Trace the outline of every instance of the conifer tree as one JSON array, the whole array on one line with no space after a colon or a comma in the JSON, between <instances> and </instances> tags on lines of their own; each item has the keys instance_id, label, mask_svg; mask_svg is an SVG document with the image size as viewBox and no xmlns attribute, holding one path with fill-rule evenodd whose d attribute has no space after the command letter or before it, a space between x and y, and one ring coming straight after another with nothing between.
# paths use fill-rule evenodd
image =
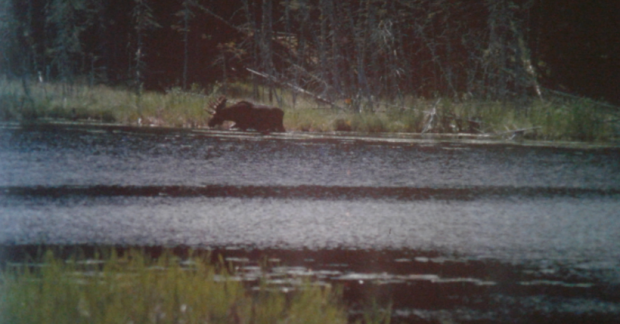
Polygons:
<instances>
[{"instance_id":1,"label":"conifer tree","mask_svg":"<svg viewBox=\"0 0 620 324\"><path fill-rule=\"evenodd\" d=\"M82 45L80 39L81 33L85 30L89 23L88 19L84 16L87 8L87 0L51 0L48 6L46 23L53 28L54 36L51 49L47 49L51 58L51 62L55 68L61 81L68 82L72 81L78 68L77 62L83 53Z\"/></svg>"},{"instance_id":2,"label":"conifer tree","mask_svg":"<svg viewBox=\"0 0 620 324\"><path fill-rule=\"evenodd\" d=\"M0 72L10 75L14 73L13 68L15 65L15 54L17 47L18 21L15 16L13 4L12 0L0 0Z\"/></svg>"},{"instance_id":3,"label":"conifer tree","mask_svg":"<svg viewBox=\"0 0 620 324\"><path fill-rule=\"evenodd\" d=\"M194 15L192 11L192 7L196 5L194 0L182 0L182 9L175 14L182 19L176 24L172 26L173 29L178 31L183 34L184 54L183 64L182 81L182 87L185 91L187 88L187 75L189 56L189 40L190 28L189 24Z\"/></svg>"},{"instance_id":4,"label":"conifer tree","mask_svg":"<svg viewBox=\"0 0 620 324\"><path fill-rule=\"evenodd\" d=\"M148 0L134 0L134 8L132 14L135 32L136 32L136 47L134 59L135 63L134 74L135 72L135 84L137 94L142 94L144 83L144 76L147 67L144 60L145 52L145 39L147 32L160 26L156 21L154 17L153 12Z\"/></svg>"}]
</instances>

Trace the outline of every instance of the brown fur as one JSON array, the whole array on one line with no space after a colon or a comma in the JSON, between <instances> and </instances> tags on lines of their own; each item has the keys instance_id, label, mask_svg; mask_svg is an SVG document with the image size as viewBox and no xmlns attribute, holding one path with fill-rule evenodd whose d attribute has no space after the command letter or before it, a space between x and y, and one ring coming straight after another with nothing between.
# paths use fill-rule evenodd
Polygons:
<instances>
[{"instance_id":1,"label":"brown fur","mask_svg":"<svg viewBox=\"0 0 620 324\"><path fill-rule=\"evenodd\" d=\"M222 124L225 121L234 121L235 127L242 130L253 129L262 132L284 132L283 121L284 112L279 108L261 105L257 105L247 101L241 101L229 107L225 107L226 103L226 97L220 96L217 101L213 103L212 108L214 109L213 116L208 124L211 127Z\"/></svg>"}]
</instances>

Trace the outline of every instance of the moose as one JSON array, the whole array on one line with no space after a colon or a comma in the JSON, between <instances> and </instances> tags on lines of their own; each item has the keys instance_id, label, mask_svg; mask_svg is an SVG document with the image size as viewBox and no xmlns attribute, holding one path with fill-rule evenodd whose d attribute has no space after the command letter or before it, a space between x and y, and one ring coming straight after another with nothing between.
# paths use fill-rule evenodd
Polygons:
<instances>
[{"instance_id":1,"label":"moose","mask_svg":"<svg viewBox=\"0 0 620 324\"><path fill-rule=\"evenodd\" d=\"M209 127L220 125L225 121L233 121L235 127L244 131L248 129L253 129L260 132L285 132L283 121L284 112L280 108L254 104L247 101L241 101L231 106L226 107L226 96L220 96L214 104L213 102L211 113L212 117L208 123Z\"/></svg>"}]
</instances>

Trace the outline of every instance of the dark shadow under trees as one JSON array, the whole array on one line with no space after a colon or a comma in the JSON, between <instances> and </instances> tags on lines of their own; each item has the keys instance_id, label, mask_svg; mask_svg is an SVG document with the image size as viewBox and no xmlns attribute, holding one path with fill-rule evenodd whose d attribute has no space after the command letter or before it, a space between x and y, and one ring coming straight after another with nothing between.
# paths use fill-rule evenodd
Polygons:
<instances>
[{"instance_id":1,"label":"dark shadow under trees","mask_svg":"<svg viewBox=\"0 0 620 324\"><path fill-rule=\"evenodd\" d=\"M470 98L528 103L529 98L541 96L543 86L566 92L559 80L552 79L565 67L556 65L553 57L562 57L565 63L567 53L556 53L552 47L541 42L558 33L560 29L546 24L546 19L556 22L573 17L565 11L575 6L570 3L553 7L550 0L451 1L399 0L394 1L378 0L345 1L325 0L237 0L224 2L212 0L180 0L175 2L96 0L0 0L1 73L9 77L59 81L69 83L87 80L90 85L99 83L130 86L140 93L142 88L167 89L177 86L187 90L194 83L206 86L219 82L224 85L239 80L253 83L253 96L261 96L258 85L267 92L261 100L280 101L275 83L288 84L331 102L346 100L354 111L373 110L376 101L402 102L406 96L459 100ZM612 38L593 49L601 60L600 66L609 68L606 57L618 52ZM611 18L602 16L601 25Z\"/></svg>"}]
</instances>

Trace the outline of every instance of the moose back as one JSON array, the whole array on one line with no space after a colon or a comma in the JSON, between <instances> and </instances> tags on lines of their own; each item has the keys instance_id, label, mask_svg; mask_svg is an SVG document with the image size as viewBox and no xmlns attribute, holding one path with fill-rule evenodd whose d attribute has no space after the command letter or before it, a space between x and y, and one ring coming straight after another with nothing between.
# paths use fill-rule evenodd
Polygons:
<instances>
[{"instance_id":1,"label":"moose back","mask_svg":"<svg viewBox=\"0 0 620 324\"><path fill-rule=\"evenodd\" d=\"M225 121L232 121L236 124L233 126L242 130L253 129L262 132L284 132L283 119L284 113L280 108L254 104L247 101L240 101L231 106L226 107L226 100L225 96L221 96L212 106L213 110L211 111L212 117L208 123L209 127L220 125Z\"/></svg>"}]
</instances>

